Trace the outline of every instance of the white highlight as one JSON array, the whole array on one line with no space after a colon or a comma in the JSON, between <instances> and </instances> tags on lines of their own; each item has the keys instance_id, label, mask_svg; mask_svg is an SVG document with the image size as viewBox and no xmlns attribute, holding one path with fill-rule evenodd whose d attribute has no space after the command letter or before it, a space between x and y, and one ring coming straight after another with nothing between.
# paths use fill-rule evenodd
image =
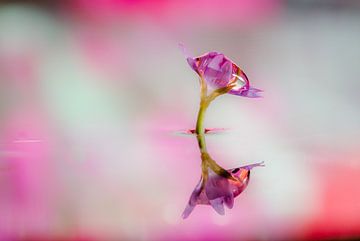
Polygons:
<instances>
[{"instance_id":1,"label":"white highlight","mask_svg":"<svg viewBox=\"0 0 360 241\"><path fill-rule=\"evenodd\" d=\"M13 143L39 143L44 141L37 139L23 139L21 140L14 140Z\"/></svg>"}]
</instances>

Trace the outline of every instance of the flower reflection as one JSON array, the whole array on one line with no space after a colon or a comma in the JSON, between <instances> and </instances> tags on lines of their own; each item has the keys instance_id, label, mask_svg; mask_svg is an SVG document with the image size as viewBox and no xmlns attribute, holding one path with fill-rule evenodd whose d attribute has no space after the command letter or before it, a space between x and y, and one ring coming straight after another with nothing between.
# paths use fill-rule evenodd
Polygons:
<instances>
[{"instance_id":1,"label":"flower reflection","mask_svg":"<svg viewBox=\"0 0 360 241\"><path fill-rule=\"evenodd\" d=\"M233 207L234 202L234 198L244 191L248 184L250 179L250 170L254 167L260 166L264 166L264 162L259 162L261 163L257 163L236 168L227 170L228 175L225 177L216 173L210 168L208 168L208 174L207 178L202 176L191 195L187 205L182 215L184 219L188 217L196 206L202 204L207 205L211 205L215 210L215 211L221 215L225 215L224 205L230 209Z\"/></svg>"}]
</instances>

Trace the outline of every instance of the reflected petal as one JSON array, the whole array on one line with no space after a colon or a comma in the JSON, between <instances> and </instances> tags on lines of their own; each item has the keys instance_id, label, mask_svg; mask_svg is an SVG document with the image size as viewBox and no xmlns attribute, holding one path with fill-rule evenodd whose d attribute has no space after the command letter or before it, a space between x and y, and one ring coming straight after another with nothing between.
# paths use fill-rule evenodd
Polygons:
<instances>
[{"instance_id":1,"label":"reflected petal","mask_svg":"<svg viewBox=\"0 0 360 241\"><path fill-rule=\"evenodd\" d=\"M188 203L185 209L182 214L182 218L185 219L190 215L195 207L195 205L192 205Z\"/></svg>"},{"instance_id":2,"label":"reflected petal","mask_svg":"<svg viewBox=\"0 0 360 241\"><path fill-rule=\"evenodd\" d=\"M232 209L234 204L234 197L232 193L231 194L225 197L224 198L224 202L226 206L230 209Z\"/></svg>"},{"instance_id":3,"label":"reflected petal","mask_svg":"<svg viewBox=\"0 0 360 241\"><path fill-rule=\"evenodd\" d=\"M187 205L185 209L182 214L182 218L184 219L188 217L191 213L195 207L199 200L199 197L201 193L201 187L203 179L202 177L201 177L198 183L192 193L190 197Z\"/></svg>"},{"instance_id":4,"label":"reflected petal","mask_svg":"<svg viewBox=\"0 0 360 241\"><path fill-rule=\"evenodd\" d=\"M264 166L264 162L260 162L258 163L252 164L232 169L226 170L234 178L226 178L215 173L212 169L208 168L208 177L206 183L203 183L204 179L202 177L196 186L190 197L187 205L182 215L182 218L187 218L191 213L195 207L195 206L200 204L211 205L215 210L215 211L221 215L225 215L224 204L230 209L233 208L234 202L234 198L244 191L247 186L249 182L250 176L250 170L255 167L260 166Z\"/></svg>"},{"instance_id":5,"label":"reflected petal","mask_svg":"<svg viewBox=\"0 0 360 241\"><path fill-rule=\"evenodd\" d=\"M211 205L218 214L223 215L225 214L225 212L223 204L223 199L221 196L220 198L212 199L214 200L209 200Z\"/></svg>"},{"instance_id":6,"label":"reflected petal","mask_svg":"<svg viewBox=\"0 0 360 241\"><path fill-rule=\"evenodd\" d=\"M206 196L207 196L209 200L213 200L220 197L223 197L231 195L231 191L229 181L227 178L220 176L215 173L210 169L209 170L209 176L207 181L205 185Z\"/></svg>"}]
</instances>

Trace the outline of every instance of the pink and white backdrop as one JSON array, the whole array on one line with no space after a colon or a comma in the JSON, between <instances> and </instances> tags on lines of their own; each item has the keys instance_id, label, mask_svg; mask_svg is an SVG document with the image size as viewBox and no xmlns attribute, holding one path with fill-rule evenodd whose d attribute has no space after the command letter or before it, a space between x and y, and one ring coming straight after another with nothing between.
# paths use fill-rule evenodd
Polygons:
<instances>
[{"instance_id":1,"label":"pink and white backdrop","mask_svg":"<svg viewBox=\"0 0 360 241\"><path fill-rule=\"evenodd\" d=\"M65 1L0 1L0 240L267 240L355 240L360 237L360 71L360 4L355 1L330 1L230 0L226 1L134 0L74 0ZM212 50L223 52L243 68L253 84L265 91L262 99L249 99L232 96L220 97L207 112L206 127L227 128L224 132L207 136L209 153L221 164L229 168L265 160L266 167L253 172L249 186L235 201L234 208L221 217L208 206L198 206L187 220L181 220L181 214L200 175L200 158L195 137L178 133L194 126L198 107L199 89L197 77L189 67L177 44L184 43L196 56Z\"/></svg>"}]
</instances>

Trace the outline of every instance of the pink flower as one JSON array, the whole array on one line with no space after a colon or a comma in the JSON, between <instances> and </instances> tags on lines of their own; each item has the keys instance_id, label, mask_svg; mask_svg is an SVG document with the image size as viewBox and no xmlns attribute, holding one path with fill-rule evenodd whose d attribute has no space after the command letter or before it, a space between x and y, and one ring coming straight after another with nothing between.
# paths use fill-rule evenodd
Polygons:
<instances>
[{"instance_id":1,"label":"pink flower","mask_svg":"<svg viewBox=\"0 0 360 241\"><path fill-rule=\"evenodd\" d=\"M198 57L191 57L187 54L187 61L190 66L199 76L204 78L207 83L214 88L220 88L226 86L233 81L237 84L227 93L252 98L261 97L258 93L263 91L250 86L249 80L244 72L233 62L224 55L224 54L216 52L210 52ZM184 52L186 55L186 51L182 45L182 47Z\"/></svg>"},{"instance_id":2,"label":"pink flower","mask_svg":"<svg viewBox=\"0 0 360 241\"><path fill-rule=\"evenodd\" d=\"M215 211L221 215L225 214L223 203L230 209L233 207L234 202L234 198L238 196L247 186L249 182L250 176L250 171L253 167L260 166L264 166L264 162L248 165L237 168L226 170L233 179L221 176L217 174L209 168L208 171L208 178L206 182L204 182L204 178L202 177L192 193L189 200L187 205L182 215L182 218L187 218L191 213L195 207L195 206L200 204L211 205L215 210Z\"/></svg>"}]
</instances>

